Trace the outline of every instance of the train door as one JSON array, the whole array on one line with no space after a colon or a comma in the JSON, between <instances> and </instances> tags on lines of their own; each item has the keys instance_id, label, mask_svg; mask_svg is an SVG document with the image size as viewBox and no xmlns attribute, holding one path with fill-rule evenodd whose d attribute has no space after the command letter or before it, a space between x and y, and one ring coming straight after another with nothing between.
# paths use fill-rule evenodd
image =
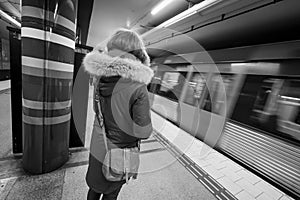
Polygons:
<instances>
[{"instance_id":1,"label":"train door","mask_svg":"<svg viewBox=\"0 0 300 200\"><path fill-rule=\"evenodd\" d=\"M180 101L188 73L186 70L187 69L178 71L177 72L176 67L172 68L169 68L166 70L159 69L156 73L151 84L150 88L150 92L154 94L152 105L152 110L160 114L175 123L178 123L178 111L179 101Z\"/></svg>"},{"instance_id":2,"label":"train door","mask_svg":"<svg viewBox=\"0 0 300 200\"><path fill-rule=\"evenodd\" d=\"M238 86L242 80L241 76L237 74L229 73L212 73L209 80L207 90L201 105L200 106L199 116L200 114L199 120L197 126L197 136L207 144L212 147L216 146L219 139L221 138L223 131L228 115L232 108L232 103L236 94L240 89Z\"/></svg>"},{"instance_id":3,"label":"train door","mask_svg":"<svg viewBox=\"0 0 300 200\"><path fill-rule=\"evenodd\" d=\"M195 135L197 134L197 130L198 122L200 118L199 112L200 114L199 106L201 101L203 101L203 96L204 98L207 88L207 82L209 78L209 73L205 72L198 72L193 70L190 75L190 79L188 79L188 83L184 93L183 95L183 99L181 103L181 119L180 124L181 128L182 128L190 133L190 134Z\"/></svg>"}]
</instances>

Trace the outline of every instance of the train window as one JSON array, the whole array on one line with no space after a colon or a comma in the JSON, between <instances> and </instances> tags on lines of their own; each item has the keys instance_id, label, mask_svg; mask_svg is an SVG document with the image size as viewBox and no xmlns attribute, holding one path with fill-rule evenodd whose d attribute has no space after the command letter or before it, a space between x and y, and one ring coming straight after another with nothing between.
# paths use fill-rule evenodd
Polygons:
<instances>
[{"instance_id":1,"label":"train window","mask_svg":"<svg viewBox=\"0 0 300 200\"><path fill-rule=\"evenodd\" d=\"M247 75L245 79L244 84L240 91L239 96L234 108L232 116L232 119L245 124L252 125L252 121L248 119L250 115L251 117L254 103L256 101L256 97L258 93L258 90L261 86L262 82L265 77L264 76L254 75Z\"/></svg>"},{"instance_id":2,"label":"train window","mask_svg":"<svg viewBox=\"0 0 300 200\"><path fill-rule=\"evenodd\" d=\"M277 130L291 138L300 141L300 81L298 80L285 80L282 89L279 94L277 99L278 101L277 111L278 119Z\"/></svg>"},{"instance_id":3,"label":"train window","mask_svg":"<svg viewBox=\"0 0 300 200\"><path fill-rule=\"evenodd\" d=\"M178 101L180 97L185 81L186 75L187 73L185 72L173 71L169 72L164 72L163 76L162 77L161 84L159 88L157 88L157 94L158 94L167 98L174 101Z\"/></svg>"},{"instance_id":4,"label":"train window","mask_svg":"<svg viewBox=\"0 0 300 200\"><path fill-rule=\"evenodd\" d=\"M164 76L164 71L155 70L155 72L154 76L151 81L148 85L147 87L149 91L150 92L156 94L158 94L158 92L161 86L162 80L163 74Z\"/></svg>"},{"instance_id":5,"label":"train window","mask_svg":"<svg viewBox=\"0 0 300 200\"><path fill-rule=\"evenodd\" d=\"M271 134L294 141L300 142L300 81L295 79L290 79L279 77L270 77L254 75L248 75L239 97L233 114L232 119L265 131L270 134Z\"/></svg>"},{"instance_id":6,"label":"train window","mask_svg":"<svg viewBox=\"0 0 300 200\"><path fill-rule=\"evenodd\" d=\"M284 80L280 79L272 78L268 78L264 79L257 93L252 112L251 117L252 120L257 124L257 123L263 126L265 130L272 131L276 131L277 108L278 106L277 102L279 93L282 87L283 83Z\"/></svg>"},{"instance_id":7,"label":"train window","mask_svg":"<svg viewBox=\"0 0 300 200\"><path fill-rule=\"evenodd\" d=\"M185 103L195 106L199 105L200 99L205 89L207 74L205 73L194 73L193 72L192 77L188 85L184 100Z\"/></svg>"},{"instance_id":8,"label":"train window","mask_svg":"<svg viewBox=\"0 0 300 200\"><path fill-rule=\"evenodd\" d=\"M214 76L213 74L210 84L210 89L207 96L204 101L203 105L203 109L207 111L212 112L218 114L220 114L222 109L224 109L225 104L228 100L233 86L234 75L230 74L226 74L218 75L220 74L215 74Z\"/></svg>"},{"instance_id":9,"label":"train window","mask_svg":"<svg viewBox=\"0 0 300 200\"><path fill-rule=\"evenodd\" d=\"M161 82L161 77L159 76L154 76L151 81L148 85L147 87L149 92L156 94L157 94L157 90L160 88Z\"/></svg>"}]
</instances>

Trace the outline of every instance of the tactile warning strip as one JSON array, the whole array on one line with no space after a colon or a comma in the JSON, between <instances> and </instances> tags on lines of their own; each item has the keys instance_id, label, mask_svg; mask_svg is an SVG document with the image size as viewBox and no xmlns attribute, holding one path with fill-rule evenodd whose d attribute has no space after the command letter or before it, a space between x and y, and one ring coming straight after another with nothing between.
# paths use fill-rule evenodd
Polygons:
<instances>
[{"instance_id":1,"label":"tactile warning strip","mask_svg":"<svg viewBox=\"0 0 300 200\"><path fill-rule=\"evenodd\" d=\"M209 175L200 167L188 157L183 153L175 146L159 133L155 131L154 132L154 137L172 154L189 172L202 184L216 197L219 199L226 200L236 200L238 199L234 196L214 179Z\"/></svg>"}]
</instances>

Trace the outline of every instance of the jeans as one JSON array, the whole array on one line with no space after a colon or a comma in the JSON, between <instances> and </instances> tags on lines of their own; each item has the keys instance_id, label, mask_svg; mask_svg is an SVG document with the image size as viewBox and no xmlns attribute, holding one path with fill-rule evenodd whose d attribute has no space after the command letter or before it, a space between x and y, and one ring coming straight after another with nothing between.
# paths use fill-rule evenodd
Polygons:
<instances>
[{"instance_id":1,"label":"jeans","mask_svg":"<svg viewBox=\"0 0 300 200\"><path fill-rule=\"evenodd\" d=\"M112 192L108 194L103 194L103 195L101 199L102 200L117 200L118 195L121 189L121 187ZM101 195L101 193L98 193L93 190L90 188L88 192L87 200L99 200Z\"/></svg>"}]
</instances>

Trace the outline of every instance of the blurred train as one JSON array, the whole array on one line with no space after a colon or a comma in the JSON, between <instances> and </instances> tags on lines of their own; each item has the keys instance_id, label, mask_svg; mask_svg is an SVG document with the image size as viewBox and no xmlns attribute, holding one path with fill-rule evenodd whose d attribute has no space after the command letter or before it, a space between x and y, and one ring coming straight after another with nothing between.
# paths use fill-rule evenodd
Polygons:
<instances>
[{"instance_id":1,"label":"blurred train","mask_svg":"<svg viewBox=\"0 0 300 200\"><path fill-rule=\"evenodd\" d=\"M148 87L152 101L152 110L156 112L204 142L230 157L263 178L268 180L285 191L298 197L300 196L300 62L299 53L300 41L292 41L217 50L206 52L200 52L162 57L154 59L151 67L156 71L152 82ZM211 59L207 59L208 54Z\"/></svg>"}]
</instances>

